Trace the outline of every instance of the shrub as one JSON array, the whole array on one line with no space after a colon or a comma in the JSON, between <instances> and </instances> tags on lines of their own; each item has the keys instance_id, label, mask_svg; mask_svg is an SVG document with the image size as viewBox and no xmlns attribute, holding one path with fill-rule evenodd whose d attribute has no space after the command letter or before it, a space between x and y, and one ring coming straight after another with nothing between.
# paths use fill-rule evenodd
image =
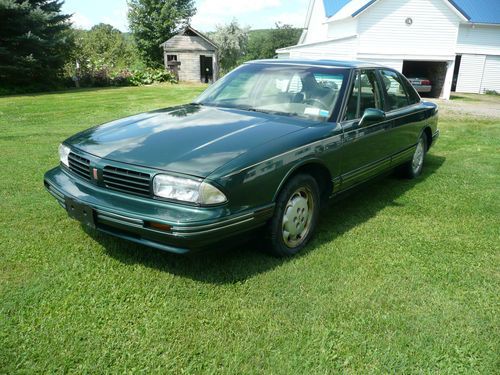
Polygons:
<instances>
[{"instance_id":1,"label":"shrub","mask_svg":"<svg viewBox=\"0 0 500 375\"><path fill-rule=\"evenodd\" d=\"M111 75L111 79L112 85L117 86L128 86L132 85L131 80L132 76L133 78L133 74L130 70L126 69L121 70L121 71L114 73Z\"/></svg>"},{"instance_id":2,"label":"shrub","mask_svg":"<svg viewBox=\"0 0 500 375\"><path fill-rule=\"evenodd\" d=\"M163 69L154 69L150 68L139 70L135 70L123 69L119 71L111 72L105 67L100 68L86 73L81 76L79 82L82 87L94 87L117 86L135 86L146 85L165 82L176 83L175 75Z\"/></svg>"},{"instance_id":3,"label":"shrub","mask_svg":"<svg viewBox=\"0 0 500 375\"><path fill-rule=\"evenodd\" d=\"M130 79L130 83L137 86L142 85L149 85L149 84L166 82L175 83L177 82L175 76L171 73L163 69L158 69L148 68L143 70L134 70Z\"/></svg>"},{"instance_id":4,"label":"shrub","mask_svg":"<svg viewBox=\"0 0 500 375\"><path fill-rule=\"evenodd\" d=\"M154 69L150 68L135 70L124 69L117 71L112 71L104 66L91 70L87 70L81 74L78 78L79 87L97 87L120 86L137 86L168 82L173 83L177 83L175 76L169 71L162 69ZM75 79L77 78L67 74L49 83L34 83L30 85L12 85L0 84L0 96L22 94L35 92L54 91L75 87Z\"/></svg>"}]
</instances>

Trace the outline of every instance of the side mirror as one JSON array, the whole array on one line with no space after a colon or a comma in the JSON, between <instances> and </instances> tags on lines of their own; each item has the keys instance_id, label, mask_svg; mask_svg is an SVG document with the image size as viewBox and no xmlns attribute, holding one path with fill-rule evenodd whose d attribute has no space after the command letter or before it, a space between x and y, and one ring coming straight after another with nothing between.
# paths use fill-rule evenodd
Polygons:
<instances>
[{"instance_id":1,"label":"side mirror","mask_svg":"<svg viewBox=\"0 0 500 375\"><path fill-rule=\"evenodd\" d=\"M386 116L385 112L379 109L371 108L367 108L364 112L364 113L360 121L360 125L364 125L385 120Z\"/></svg>"}]
</instances>

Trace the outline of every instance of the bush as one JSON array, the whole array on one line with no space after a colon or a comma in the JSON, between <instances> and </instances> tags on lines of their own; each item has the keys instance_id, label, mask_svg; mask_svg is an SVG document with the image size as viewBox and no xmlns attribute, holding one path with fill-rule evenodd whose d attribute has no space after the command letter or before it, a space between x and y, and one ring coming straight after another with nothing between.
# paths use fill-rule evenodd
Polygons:
<instances>
[{"instance_id":1,"label":"bush","mask_svg":"<svg viewBox=\"0 0 500 375\"><path fill-rule=\"evenodd\" d=\"M133 76L133 74L130 70L126 69L124 69L111 75L111 81L114 86L128 86L132 85L131 80Z\"/></svg>"},{"instance_id":2,"label":"bush","mask_svg":"<svg viewBox=\"0 0 500 375\"><path fill-rule=\"evenodd\" d=\"M80 85L88 87L105 87L110 85L111 81L108 69L104 67L99 69L86 73L80 78Z\"/></svg>"},{"instance_id":3,"label":"bush","mask_svg":"<svg viewBox=\"0 0 500 375\"><path fill-rule=\"evenodd\" d=\"M177 82L173 74L163 69L153 69L149 68L140 70L135 70L123 69L119 71L110 73L108 69L103 68L86 73L79 80L81 87L94 87L117 86L136 86L167 82L173 83Z\"/></svg>"},{"instance_id":4,"label":"bush","mask_svg":"<svg viewBox=\"0 0 500 375\"><path fill-rule=\"evenodd\" d=\"M80 87L98 87L121 86L137 86L168 82L173 83L177 83L176 77L169 71L162 69L155 69L149 68L137 70L122 69L118 71L112 72L106 67L87 71L78 78ZM75 79L77 78L66 75L60 77L49 84L45 83L34 83L30 85L21 86L0 84L0 96L11 95L16 95L28 93L51 91L55 91L75 87Z\"/></svg>"},{"instance_id":5,"label":"bush","mask_svg":"<svg viewBox=\"0 0 500 375\"><path fill-rule=\"evenodd\" d=\"M175 83L177 82L174 75L168 71L161 69L155 69L150 68L142 70L135 70L132 75L130 79L130 83L137 86L142 85L149 85L149 84L166 82Z\"/></svg>"}]
</instances>

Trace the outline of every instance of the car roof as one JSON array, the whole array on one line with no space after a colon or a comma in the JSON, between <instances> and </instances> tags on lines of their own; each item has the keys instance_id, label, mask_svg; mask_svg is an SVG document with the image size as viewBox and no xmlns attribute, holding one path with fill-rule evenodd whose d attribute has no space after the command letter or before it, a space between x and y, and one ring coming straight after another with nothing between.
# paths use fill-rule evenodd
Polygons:
<instances>
[{"instance_id":1,"label":"car roof","mask_svg":"<svg viewBox=\"0 0 500 375\"><path fill-rule=\"evenodd\" d=\"M370 68L381 67L383 66L373 63L369 62L355 61L333 60L313 60L291 59L265 59L261 60L255 60L247 62L249 64L261 64L284 65L291 65L314 66L322 67L343 68L350 68L354 69L359 68Z\"/></svg>"}]
</instances>

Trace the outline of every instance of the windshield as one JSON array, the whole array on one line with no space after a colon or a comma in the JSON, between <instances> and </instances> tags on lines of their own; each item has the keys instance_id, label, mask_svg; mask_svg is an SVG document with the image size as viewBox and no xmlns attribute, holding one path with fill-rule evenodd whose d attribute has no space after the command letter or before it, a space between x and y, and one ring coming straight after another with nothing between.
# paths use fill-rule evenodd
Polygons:
<instances>
[{"instance_id":1,"label":"windshield","mask_svg":"<svg viewBox=\"0 0 500 375\"><path fill-rule=\"evenodd\" d=\"M347 76L346 70L320 67L281 65L275 64L246 64L233 71L221 79L209 88L197 99L196 104L242 109L269 113L311 118L318 120L328 120L336 103Z\"/></svg>"}]
</instances>

